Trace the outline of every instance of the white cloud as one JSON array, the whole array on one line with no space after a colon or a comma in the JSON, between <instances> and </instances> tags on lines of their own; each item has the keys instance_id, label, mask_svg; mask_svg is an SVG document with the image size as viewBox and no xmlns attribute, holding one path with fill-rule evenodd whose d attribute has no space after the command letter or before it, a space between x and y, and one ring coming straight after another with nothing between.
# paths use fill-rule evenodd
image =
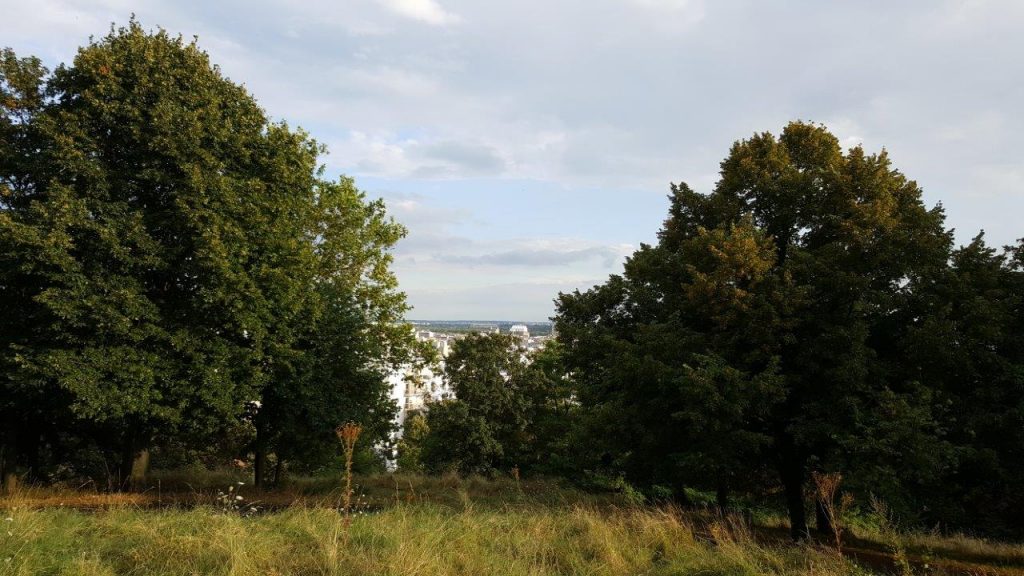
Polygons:
<instances>
[{"instance_id":1,"label":"white cloud","mask_svg":"<svg viewBox=\"0 0 1024 576\"><path fill-rule=\"evenodd\" d=\"M670 37L688 33L705 20L706 14L703 0L629 0L629 4L641 9L647 15L646 24L653 32Z\"/></svg>"},{"instance_id":2,"label":"white cloud","mask_svg":"<svg viewBox=\"0 0 1024 576\"><path fill-rule=\"evenodd\" d=\"M331 158L336 158L345 163L355 175L365 175L395 178L440 179L458 179L476 176L500 176L506 172L508 162L494 145L485 142L475 141L470 137L459 139L429 137L423 138L401 138L394 134L381 132L369 134L357 130L350 132L349 139L331 144Z\"/></svg>"},{"instance_id":3,"label":"white cloud","mask_svg":"<svg viewBox=\"0 0 1024 576\"><path fill-rule=\"evenodd\" d=\"M693 0L632 0L635 4L646 7L673 11L693 9L703 10L702 4Z\"/></svg>"},{"instance_id":4,"label":"white cloud","mask_svg":"<svg viewBox=\"0 0 1024 576\"><path fill-rule=\"evenodd\" d=\"M101 38L113 20L124 25L133 9L143 25L198 38L227 76L246 85L272 117L300 125L329 146L328 171L348 173L371 192L423 193L402 198L388 208L410 227L410 236L398 246L400 281L411 294L446 286L514 285L544 277L592 279L608 272L602 255L627 242L651 241L664 216L666 183L685 181L704 192L714 186L718 164L734 141L761 130L778 133L789 119L823 121L846 146L862 142L869 152L887 147L895 166L923 187L928 205L941 201L962 240L983 226L994 245L1022 236L1019 214L1024 210L1024 116L1018 113L1024 75L1024 2L1013 0L910 0L878 10L864 3L673 0L380 0L355 2L259 0L222 6L196 0L154 0L133 5L127 0L0 0L0 40L23 55L38 54L51 66L70 59L91 34ZM532 268L512 262L560 262Z\"/></svg>"},{"instance_id":5,"label":"white cloud","mask_svg":"<svg viewBox=\"0 0 1024 576\"><path fill-rule=\"evenodd\" d=\"M542 321L549 319L555 312L554 300L560 292L570 292L579 286L589 287L604 280L582 280L566 282L514 282L497 284L485 287L457 287L446 289L420 291L410 297L410 303L413 307L410 317L416 319L493 320Z\"/></svg>"},{"instance_id":6,"label":"white cloud","mask_svg":"<svg viewBox=\"0 0 1024 576\"><path fill-rule=\"evenodd\" d=\"M386 204L389 214L402 224L418 232L440 235L449 235L448 228L466 223L472 219L472 215L464 208L456 209L438 207L431 204L428 198L422 194L395 192L391 191L379 194ZM399 244L400 248L406 246L404 242Z\"/></svg>"},{"instance_id":7,"label":"white cloud","mask_svg":"<svg viewBox=\"0 0 1024 576\"><path fill-rule=\"evenodd\" d=\"M434 25L440 26L458 23L462 20L458 15L447 11L435 0L379 0L383 5L393 12L402 16Z\"/></svg>"},{"instance_id":8,"label":"white cloud","mask_svg":"<svg viewBox=\"0 0 1024 576\"><path fill-rule=\"evenodd\" d=\"M501 243L497 246L489 246L473 245L473 253L447 253L438 255L435 259L447 265L467 266L471 268L484 267L518 267L529 269L540 267L564 267L584 263L597 263L606 269L611 270L621 265L625 257L635 251L632 245L617 245L583 241L579 239L560 238L552 240L521 240Z\"/></svg>"},{"instance_id":9,"label":"white cloud","mask_svg":"<svg viewBox=\"0 0 1024 576\"><path fill-rule=\"evenodd\" d=\"M388 98L401 97L426 98L436 93L438 89L437 81L425 74L389 66L383 66L373 69L358 68L352 69L347 66L338 68L336 72L338 80L357 90L374 93Z\"/></svg>"},{"instance_id":10,"label":"white cloud","mask_svg":"<svg viewBox=\"0 0 1024 576\"><path fill-rule=\"evenodd\" d=\"M1024 167L1019 163L1007 163L1005 164L987 164L977 166L974 171L974 189L970 191L974 197L978 199L988 198L996 202L1006 201L1015 198L1024 198ZM1018 229L1016 233L1024 235L1024 230Z\"/></svg>"}]
</instances>

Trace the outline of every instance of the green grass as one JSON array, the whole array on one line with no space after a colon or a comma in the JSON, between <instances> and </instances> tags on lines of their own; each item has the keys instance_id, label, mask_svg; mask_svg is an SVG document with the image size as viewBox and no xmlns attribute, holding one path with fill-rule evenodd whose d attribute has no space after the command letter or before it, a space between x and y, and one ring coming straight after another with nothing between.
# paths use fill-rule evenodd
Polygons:
<instances>
[{"instance_id":1,"label":"green grass","mask_svg":"<svg viewBox=\"0 0 1024 576\"><path fill-rule=\"evenodd\" d=\"M26 508L68 507L83 510L93 510L127 506L146 507L191 507L197 505L215 505L218 493L234 486L249 501L257 502L263 509L281 509L296 505L312 507L335 506L341 501L342 483L339 477L290 477L285 485L261 491L255 490L247 475L231 471L203 471L199 472L156 472L136 491L115 493L50 486L21 486L14 498L0 498L0 507L16 505ZM622 495L614 492L592 493L581 490L566 481L547 478L532 478L517 482L511 478L460 477L456 475L430 476L410 474L355 475L354 487L361 503L374 510L391 507L397 504L433 504L460 510L468 502L478 507L504 507L510 505L521 507L564 508L583 505L599 507L626 506L630 502Z\"/></svg>"},{"instance_id":2,"label":"green grass","mask_svg":"<svg viewBox=\"0 0 1024 576\"><path fill-rule=\"evenodd\" d=\"M624 494L584 492L558 480L460 478L456 476L378 475L357 477L359 509L346 539L343 518L334 508L341 497L337 478L293 478L286 486L267 492L254 491L238 473L218 472L206 474L154 474L152 487L133 493L110 493L49 487L28 487L0 499L0 575L214 574L237 575L538 575L553 574L622 575L852 575L872 572L824 546L790 544L784 528L766 521L752 527L714 513L635 505ZM1024 545L923 534L899 534L900 545L908 551L912 570L921 575L999 574L1024 576ZM884 574L895 569L887 540L860 525L852 531L847 547L859 562ZM255 503L260 513L247 518L217 503L216 494L230 486L244 496L245 509Z\"/></svg>"},{"instance_id":3,"label":"green grass","mask_svg":"<svg viewBox=\"0 0 1024 576\"><path fill-rule=\"evenodd\" d=\"M91 513L65 509L11 510L0 544L0 574L23 575L201 574L250 575L286 574L335 575L520 575L567 574L613 575L634 574L666 575L855 574L864 573L848 562L809 548L786 546L766 548L724 529L708 540L699 539L696 530L676 514L655 510L546 509L541 507L496 509L467 506L461 511L434 504L399 505L377 514L355 517L347 543L339 514L323 508L298 508L247 518L207 508L168 510L113 509Z\"/></svg>"}]
</instances>

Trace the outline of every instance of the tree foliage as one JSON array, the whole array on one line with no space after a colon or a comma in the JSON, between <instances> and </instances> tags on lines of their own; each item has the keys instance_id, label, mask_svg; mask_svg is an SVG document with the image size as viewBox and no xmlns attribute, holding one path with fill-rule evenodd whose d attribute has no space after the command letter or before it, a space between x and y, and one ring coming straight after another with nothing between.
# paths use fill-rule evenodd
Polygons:
<instances>
[{"instance_id":1,"label":"tree foliage","mask_svg":"<svg viewBox=\"0 0 1024 576\"><path fill-rule=\"evenodd\" d=\"M962 526L997 528L1019 536L1024 530L1019 511L1024 504L1024 329L1024 263L1021 259L1023 241L1000 252L986 245L981 233L971 243L952 252L950 266L937 272L918 298L918 317L903 342L907 376L927 388L941 417L942 439L954 448L955 459L936 476L914 478L917 496L933 509L928 518ZM893 447L900 457L916 459L935 457L927 452L914 450L918 445L905 443Z\"/></svg>"},{"instance_id":2,"label":"tree foliage","mask_svg":"<svg viewBox=\"0 0 1024 576\"><path fill-rule=\"evenodd\" d=\"M474 473L489 474L518 467L524 470L537 468L558 435L552 428L554 413L567 390L550 377L551 361L531 362L517 338L506 334L470 334L456 342L445 361L444 374L456 398L429 404L426 416L427 433L422 443L421 459L426 469L435 472L451 470L466 474Z\"/></svg>"},{"instance_id":3,"label":"tree foliage","mask_svg":"<svg viewBox=\"0 0 1024 576\"><path fill-rule=\"evenodd\" d=\"M690 483L723 491L774 470L786 496L794 535L805 533L803 489L810 469L847 468L852 459L889 468L888 477L901 477L904 463L873 452L911 438L935 456L915 461L924 475L943 465L947 446L939 440L930 396L899 371L898 343L904 338L909 313L921 283L946 264L951 237L944 229L942 209L923 206L919 187L891 166L887 153L869 154L859 147L842 152L836 139L822 127L798 122L788 125L779 137L764 133L736 143L722 164L720 180L711 195L699 195L684 184L673 185L670 212L655 246L644 246L627 261L624 274L586 292L560 295L558 302L558 329L570 366L579 379L580 399L614 429L607 456L639 483Z\"/></svg>"},{"instance_id":4,"label":"tree foliage","mask_svg":"<svg viewBox=\"0 0 1024 576\"><path fill-rule=\"evenodd\" d=\"M198 46L162 32L148 33L135 21L80 49L73 62L48 73L36 59L21 59L5 50L0 71L0 298L5 309L17 312L1 333L6 451L28 466L42 447L59 445L59 425L42 430L38 422L54 422L130 455L162 438L215 435L240 417L251 402L262 403L256 423L270 422L282 457L304 433L327 437L340 417L360 415L382 438L391 416L380 371L410 348L399 323L406 306L390 271L388 250L405 232L387 217L380 202L368 202L349 180L325 181L317 162L323 148L302 131L271 121L244 88L229 81Z\"/></svg>"}]
</instances>

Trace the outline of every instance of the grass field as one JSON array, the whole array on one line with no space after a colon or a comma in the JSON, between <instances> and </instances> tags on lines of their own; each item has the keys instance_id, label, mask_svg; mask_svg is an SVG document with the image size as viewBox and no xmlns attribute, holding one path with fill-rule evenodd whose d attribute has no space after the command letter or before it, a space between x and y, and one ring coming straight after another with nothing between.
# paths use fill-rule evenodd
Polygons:
<instances>
[{"instance_id":1,"label":"grass field","mask_svg":"<svg viewBox=\"0 0 1024 576\"><path fill-rule=\"evenodd\" d=\"M609 575L641 574L658 575L863 574L900 572L885 544L861 534L851 542L852 557L841 557L825 546L789 544L779 532L706 513L634 505L613 494L591 495L551 481L527 481L377 476L359 479L361 499L349 526L335 508L339 496L330 480L302 480L280 491L255 493L229 475L192 478L183 491L181 478L157 477L158 489L132 494L98 494L83 490L26 489L0 500L0 575L213 574L238 575L525 575L568 574ZM921 574L1024 574L1024 547L963 538L955 539L918 535L903 540L912 561L907 568Z\"/></svg>"}]
</instances>

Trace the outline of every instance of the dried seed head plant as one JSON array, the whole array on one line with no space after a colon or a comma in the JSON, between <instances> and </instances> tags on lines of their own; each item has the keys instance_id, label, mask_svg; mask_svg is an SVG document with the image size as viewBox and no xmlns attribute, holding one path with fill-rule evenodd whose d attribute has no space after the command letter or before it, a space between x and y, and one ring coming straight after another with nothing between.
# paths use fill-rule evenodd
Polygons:
<instances>
[{"instance_id":1,"label":"dried seed head plant","mask_svg":"<svg viewBox=\"0 0 1024 576\"><path fill-rule=\"evenodd\" d=\"M347 542L351 523L352 485L352 466L355 447L362 430L361 425L351 422L339 426L334 430L337 436L342 445L345 459L344 489L343 496L344 529L345 541Z\"/></svg>"},{"instance_id":2,"label":"dried seed head plant","mask_svg":"<svg viewBox=\"0 0 1024 576\"><path fill-rule=\"evenodd\" d=\"M837 504L836 496L843 477L839 472L826 473L812 472L812 478L817 500L829 523L831 532L837 553L841 555L842 551L842 537L844 529L842 525L842 521L853 500L849 493L842 494Z\"/></svg>"},{"instance_id":3,"label":"dried seed head plant","mask_svg":"<svg viewBox=\"0 0 1024 576\"><path fill-rule=\"evenodd\" d=\"M341 442L345 450L347 455L351 454L362 431L362 426L353 422L349 422L339 426L334 431Z\"/></svg>"}]
</instances>

